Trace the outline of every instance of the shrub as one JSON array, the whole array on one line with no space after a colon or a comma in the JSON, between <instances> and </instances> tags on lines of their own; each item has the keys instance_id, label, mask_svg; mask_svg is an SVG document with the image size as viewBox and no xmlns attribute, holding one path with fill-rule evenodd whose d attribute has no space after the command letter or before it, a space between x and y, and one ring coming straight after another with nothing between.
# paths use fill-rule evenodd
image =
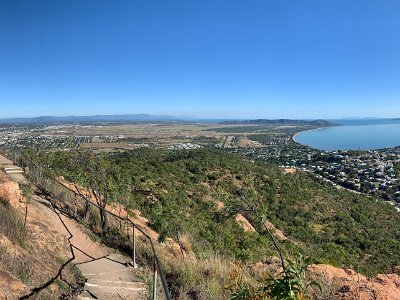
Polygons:
<instances>
[{"instance_id":1,"label":"shrub","mask_svg":"<svg viewBox=\"0 0 400 300\"><path fill-rule=\"evenodd\" d=\"M14 242L18 243L19 245L23 246L25 245L26 237L27 233L23 221L19 217L16 210L10 205L8 200L4 198L0 198L0 233L1 233Z\"/></svg>"},{"instance_id":2,"label":"shrub","mask_svg":"<svg viewBox=\"0 0 400 300\"><path fill-rule=\"evenodd\" d=\"M264 289L267 293L272 299L281 300L295 300L308 299L308 289L313 286L317 287L321 290L320 286L316 281L307 282L305 278L306 269L309 264L309 259L305 259L300 255L296 261L287 260L288 264L277 279L271 278L270 282Z\"/></svg>"}]
</instances>

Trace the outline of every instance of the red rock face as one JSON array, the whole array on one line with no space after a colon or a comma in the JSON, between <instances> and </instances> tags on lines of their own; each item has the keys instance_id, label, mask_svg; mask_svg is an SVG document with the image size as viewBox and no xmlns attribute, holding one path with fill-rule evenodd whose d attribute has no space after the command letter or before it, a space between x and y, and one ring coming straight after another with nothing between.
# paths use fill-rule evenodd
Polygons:
<instances>
[{"instance_id":1,"label":"red rock face","mask_svg":"<svg viewBox=\"0 0 400 300\"><path fill-rule=\"evenodd\" d=\"M236 222L242 227L244 231L249 232L254 232L256 231L249 221L245 218L242 214L238 213L235 218Z\"/></svg>"},{"instance_id":2,"label":"red rock face","mask_svg":"<svg viewBox=\"0 0 400 300\"><path fill-rule=\"evenodd\" d=\"M350 269L342 269L327 265L311 265L308 270L311 277L316 279L325 289L325 293L331 293L332 299L345 300L350 300L358 299L367 300L371 299L380 300L400 300L400 276L395 274L380 274L373 278L368 278Z\"/></svg>"},{"instance_id":3,"label":"red rock face","mask_svg":"<svg viewBox=\"0 0 400 300\"><path fill-rule=\"evenodd\" d=\"M0 173L0 197L6 198L13 207L17 209L22 205L21 201L22 199L18 183L14 182L9 179L7 175L3 174Z\"/></svg>"}]
</instances>

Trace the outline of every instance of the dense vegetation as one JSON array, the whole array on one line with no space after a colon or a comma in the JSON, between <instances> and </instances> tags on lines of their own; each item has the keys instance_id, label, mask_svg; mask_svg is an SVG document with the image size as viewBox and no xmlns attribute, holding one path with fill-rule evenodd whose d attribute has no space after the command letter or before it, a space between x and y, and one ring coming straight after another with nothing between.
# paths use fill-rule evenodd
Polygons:
<instances>
[{"instance_id":1,"label":"dense vegetation","mask_svg":"<svg viewBox=\"0 0 400 300\"><path fill-rule=\"evenodd\" d=\"M43 153L39 156L42 162L67 179L84 185L88 184L87 177L92 175L87 166L93 164L106 170L110 198L134 209L138 209L152 221L151 226L160 233L160 242L167 237L187 240L197 257L205 257L212 253L245 261L262 261L275 254L271 243L264 231L263 224L268 219L290 239L281 243L281 247L290 256L299 252L312 257L315 261L356 268L368 275L388 271L400 262L400 230L397 225L400 221L400 215L389 205L377 199L337 189L316 179L310 174L300 172L285 174L276 166L257 161L255 163L240 156L211 150L173 151L148 150L141 149L134 151L92 155L78 151ZM244 232L243 228L235 222L234 217L238 213L243 214L260 233ZM225 203L224 209L217 210L216 200Z\"/></svg>"}]
</instances>

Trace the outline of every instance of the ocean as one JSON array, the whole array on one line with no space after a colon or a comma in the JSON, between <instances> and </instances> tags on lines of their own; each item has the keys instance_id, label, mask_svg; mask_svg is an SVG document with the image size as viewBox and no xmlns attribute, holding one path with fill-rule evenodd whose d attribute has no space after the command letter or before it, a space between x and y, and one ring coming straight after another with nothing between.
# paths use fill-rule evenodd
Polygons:
<instances>
[{"instance_id":1,"label":"ocean","mask_svg":"<svg viewBox=\"0 0 400 300\"><path fill-rule=\"evenodd\" d=\"M293 139L298 143L309 146L316 149L329 151L342 150L372 150L400 146L400 121L394 121L390 119L341 119L339 120L329 120L341 126L316 129L302 132L296 135Z\"/></svg>"}]
</instances>

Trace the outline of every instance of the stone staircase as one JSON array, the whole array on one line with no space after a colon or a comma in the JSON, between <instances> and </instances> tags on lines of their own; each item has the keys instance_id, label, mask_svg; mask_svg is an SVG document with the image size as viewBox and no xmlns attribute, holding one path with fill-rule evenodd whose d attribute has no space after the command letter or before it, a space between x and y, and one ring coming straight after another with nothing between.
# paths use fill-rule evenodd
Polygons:
<instances>
[{"instance_id":1,"label":"stone staircase","mask_svg":"<svg viewBox=\"0 0 400 300\"><path fill-rule=\"evenodd\" d=\"M24 170L21 168L17 166L15 166L13 162L5 157L1 155L0 156L0 168L8 175L14 180L21 183L22 182L26 182L25 178L23 176Z\"/></svg>"},{"instance_id":2,"label":"stone staircase","mask_svg":"<svg viewBox=\"0 0 400 300\"><path fill-rule=\"evenodd\" d=\"M148 299L148 289L145 283L135 275L135 271L129 264L128 258L118 254L112 254L108 256L97 260L79 264L77 266L87 280L85 284L85 290L76 299L128 299L126 300Z\"/></svg>"}]
</instances>

